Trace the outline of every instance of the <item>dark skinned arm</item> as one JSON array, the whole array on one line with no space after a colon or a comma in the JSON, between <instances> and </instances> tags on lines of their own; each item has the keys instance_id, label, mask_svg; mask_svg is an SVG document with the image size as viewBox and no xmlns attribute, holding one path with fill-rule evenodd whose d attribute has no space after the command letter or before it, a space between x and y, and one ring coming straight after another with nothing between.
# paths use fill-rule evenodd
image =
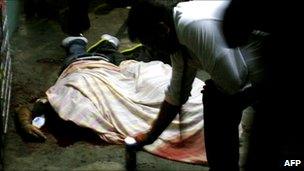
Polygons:
<instances>
[{"instance_id":1,"label":"dark skinned arm","mask_svg":"<svg viewBox=\"0 0 304 171\"><path fill-rule=\"evenodd\" d=\"M140 134L135 137L136 140L139 146L141 147L145 145L152 144L160 135L168 126L173 120L179 112L180 110L180 106L176 106L171 104L164 100L161 106L160 111L157 118L153 123L151 128L150 131L145 134Z\"/></svg>"}]
</instances>

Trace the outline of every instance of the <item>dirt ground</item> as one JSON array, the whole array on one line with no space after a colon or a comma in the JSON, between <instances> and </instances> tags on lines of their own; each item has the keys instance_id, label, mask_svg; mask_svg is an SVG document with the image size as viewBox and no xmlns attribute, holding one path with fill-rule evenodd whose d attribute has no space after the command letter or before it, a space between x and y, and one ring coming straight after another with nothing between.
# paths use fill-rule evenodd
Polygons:
<instances>
[{"instance_id":1,"label":"dirt ground","mask_svg":"<svg viewBox=\"0 0 304 171\"><path fill-rule=\"evenodd\" d=\"M102 144L95 145L84 141L80 141L64 146L59 145L56 138L52 134L47 134L47 140L42 143L24 141L17 132L15 128L14 117L14 108L21 104L27 104L39 97L43 96L45 91L56 81L62 60L65 54L63 50L60 46L61 40L67 36L61 30L58 22L52 20L35 18L30 20L25 20L24 16L21 15L19 27L13 38L12 45L13 65L13 76L11 106L10 118L8 132L6 136L5 151L4 169L8 171L17 170L102 170L108 171L113 170L124 170L124 150L123 146ZM89 15L91 23L91 28L83 35L89 39L89 45L99 40L102 33L106 33L115 35L127 17L128 8L115 8L103 14L96 14L93 9ZM145 152L138 152L138 170L167 170L192 171L197 170L206 171L209 167L181 163L163 159ZM121 49L132 46L124 34L121 43Z\"/></svg>"}]
</instances>

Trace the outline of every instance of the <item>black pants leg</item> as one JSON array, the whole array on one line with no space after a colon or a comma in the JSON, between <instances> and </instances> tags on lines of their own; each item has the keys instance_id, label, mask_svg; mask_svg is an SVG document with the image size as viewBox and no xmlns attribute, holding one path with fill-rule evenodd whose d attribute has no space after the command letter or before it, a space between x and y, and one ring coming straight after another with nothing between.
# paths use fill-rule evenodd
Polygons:
<instances>
[{"instance_id":1,"label":"black pants leg","mask_svg":"<svg viewBox=\"0 0 304 171\"><path fill-rule=\"evenodd\" d=\"M122 61L126 60L125 56L119 52L117 46L108 41L103 41L91 51L89 52L86 51L86 46L87 44L82 40L75 40L67 47L66 48L66 57L63 63L63 65L60 73L69 65L80 58L85 57L100 57L100 60L106 60L111 63L118 66ZM94 58L94 60L99 60L99 58ZM89 58L85 58L89 60L91 59Z\"/></svg>"},{"instance_id":2,"label":"black pants leg","mask_svg":"<svg viewBox=\"0 0 304 171\"><path fill-rule=\"evenodd\" d=\"M100 54L104 54L108 58L110 62L118 66L122 61L126 60L126 57L118 51L118 47L111 43L112 42L106 41L102 41L98 46L94 48L94 52Z\"/></svg>"},{"instance_id":3,"label":"black pants leg","mask_svg":"<svg viewBox=\"0 0 304 171\"><path fill-rule=\"evenodd\" d=\"M68 47L65 48L66 53L66 57L63 62L62 69L62 70L64 69L76 59L83 56L90 56L90 54L86 52L86 47L87 43L82 40L74 40L74 41L70 43Z\"/></svg>"},{"instance_id":4,"label":"black pants leg","mask_svg":"<svg viewBox=\"0 0 304 171\"><path fill-rule=\"evenodd\" d=\"M242 111L233 104L230 100L229 96L222 93L218 90L212 82L206 80L206 85L203 91L204 117L204 129L206 150L208 163L211 171L239 171L239 134L238 127L241 120Z\"/></svg>"}]
</instances>

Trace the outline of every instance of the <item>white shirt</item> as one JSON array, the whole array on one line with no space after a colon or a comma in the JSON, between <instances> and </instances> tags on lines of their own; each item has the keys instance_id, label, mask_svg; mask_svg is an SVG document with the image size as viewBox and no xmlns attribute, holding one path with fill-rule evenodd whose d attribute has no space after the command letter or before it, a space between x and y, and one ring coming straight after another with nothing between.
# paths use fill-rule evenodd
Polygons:
<instances>
[{"instance_id":1,"label":"white shirt","mask_svg":"<svg viewBox=\"0 0 304 171\"><path fill-rule=\"evenodd\" d=\"M221 30L221 24L224 12L230 1L213 1L192 1L179 3L173 10L173 15L177 36L180 43L181 44L186 47L186 50L190 57L188 57L188 65L184 65L182 52L178 52L171 56L171 60L173 68L171 83L166 92L166 101L172 104L177 105L183 104L187 99L190 94L192 83L198 69L208 72L218 87L224 92L229 94L233 94L241 90L247 84L259 81L261 72L260 60L260 56L256 54L258 43L253 43L245 47L232 49L227 46ZM185 75L183 92L181 92L183 72L185 66L187 67ZM244 57L241 52L242 48L248 56ZM182 93L184 97L182 103L180 96Z\"/></svg>"}]
</instances>

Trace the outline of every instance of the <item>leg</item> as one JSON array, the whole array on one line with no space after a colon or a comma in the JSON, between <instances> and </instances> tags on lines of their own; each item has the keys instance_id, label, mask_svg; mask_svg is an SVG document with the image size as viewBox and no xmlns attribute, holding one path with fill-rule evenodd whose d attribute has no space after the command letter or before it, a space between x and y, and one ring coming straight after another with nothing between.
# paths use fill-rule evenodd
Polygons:
<instances>
[{"instance_id":1,"label":"leg","mask_svg":"<svg viewBox=\"0 0 304 171\"><path fill-rule=\"evenodd\" d=\"M67 21L63 21L66 22L66 26L63 26L63 31L70 35L77 35L90 28L90 21L88 15L89 0L69 0L68 3L69 6L69 10L67 16Z\"/></svg>"},{"instance_id":2,"label":"leg","mask_svg":"<svg viewBox=\"0 0 304 171\"><path fill-rule=\"evenodd\" d=\"M66 56L67 56L64 60L63 65L63 69L67 67L70 64L76 59L80 57L86 56L90 55L86 52L87 39L84 37L78 36L80 37L69 37L65 38L62 42L62 47L64 47L66 52Z\"/></svg>"},{"instance_id":3,"label":"leg","mask_svg":"<svg viewBox=\"0 0 304 171\"><path fill-rule=\"evenodd\" d=\"M66 48L67 52L67 56L69 57L74 56L80 56L85 54L86 52L86 45L87 43L85 41L81 40L74 40L69 46L67 50Z\"/></svg>"},{"instance_id":4,"label":"leg","mask_svg":"<svg viewBox=\"0 0 304 171\"><path fill-rule=\"evenodd\" d=\"M245 171L268 170L278 170L276 161L277 161L278 154L277 152L279 141L274 140L276 136L273 134L276 134L272 127L276 127L276 123L271 123L271 127L268 117L269 116L264 107L265 103L260 102L254 106L255 113L253 119L252 128L249 137L248 151L246 161L244 167ZM271 112L275 112L273 110L269 112Z\"/></svg>"},{"instance_id":5,"label":"leg","mask_svg":"<svg viewBox=\"0 0 304 171\"><path fill-rule=\"evenodd\" d=\"M238 171L239 169L239 141L238 126L240 122L241 118L242 111L237 108L235 103L231 102L230 96L224 94L219 91L215 86L212 81L206 81L206 85L203 91L204 116L204 120L205 124L204 127L205 141L208 163L210 167L210 171L227 171L225 170Z\"/></svg>"},{"instance_id":6,"label":"leg","mask_svg":"<svg viewBox=\"0 0 304 171\"><path fill-rule=\"evenodd\" d=\"M101 36L101 40L94 45L88 49L88 52L97 54L101 54L106 55L110 62L118 66L122 61L126 60L126 57L118 51L118 47L120 42L116 37L106 34L105 34Z\"/></svg>"}]
</instances>

